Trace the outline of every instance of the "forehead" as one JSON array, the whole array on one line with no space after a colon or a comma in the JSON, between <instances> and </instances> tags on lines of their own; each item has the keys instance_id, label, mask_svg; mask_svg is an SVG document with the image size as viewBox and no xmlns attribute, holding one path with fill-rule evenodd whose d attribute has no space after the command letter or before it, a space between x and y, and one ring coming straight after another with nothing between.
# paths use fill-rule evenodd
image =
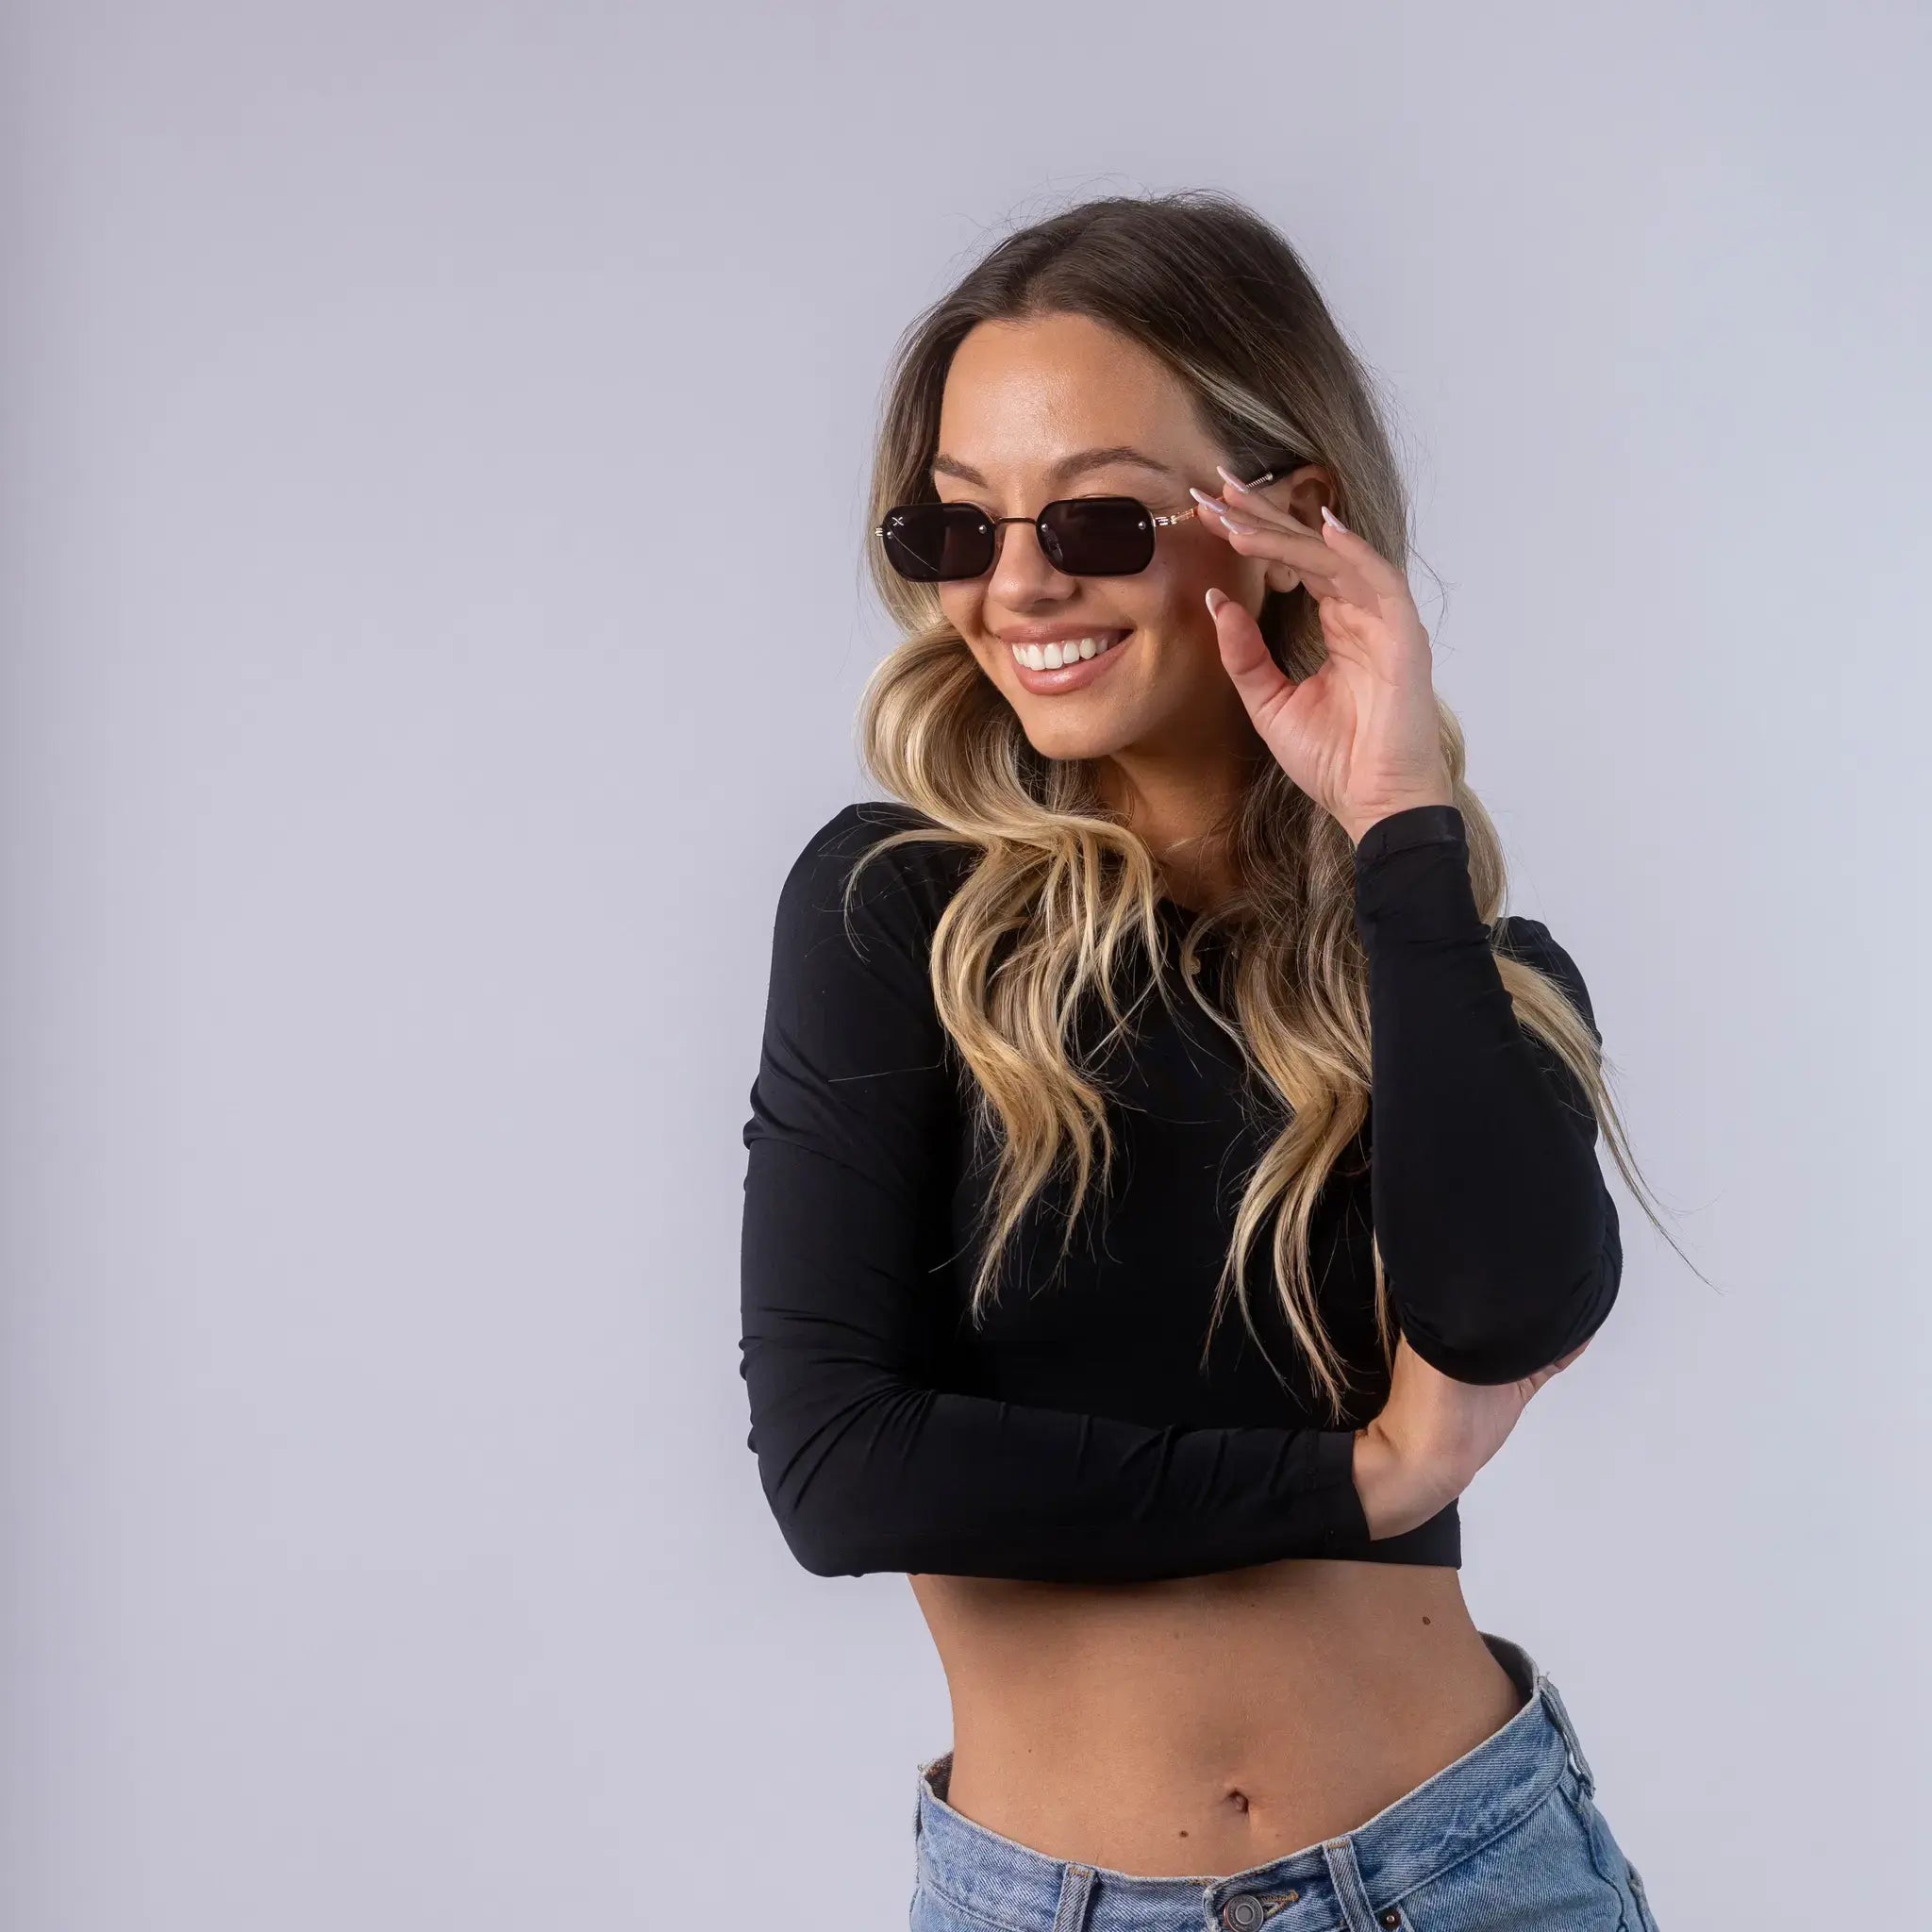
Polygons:
<instances>
[{"instance_id":1,"label":"forehead","mask_svg":"<svg viewBox=\"0 0 1932 1932\"><path fill-rule=\"evenodd\" d=\"M1162 465L1200 467L1208 444L1185 386L1156 356L1129 339L1087 317L1058 315L1019 323L982 323L970 331L955 352L942 394L939 431L940 474L972 472L988 479L1064 474L1068 459L1084 452L1132 447Z\"/></svg>"}]
</instances>

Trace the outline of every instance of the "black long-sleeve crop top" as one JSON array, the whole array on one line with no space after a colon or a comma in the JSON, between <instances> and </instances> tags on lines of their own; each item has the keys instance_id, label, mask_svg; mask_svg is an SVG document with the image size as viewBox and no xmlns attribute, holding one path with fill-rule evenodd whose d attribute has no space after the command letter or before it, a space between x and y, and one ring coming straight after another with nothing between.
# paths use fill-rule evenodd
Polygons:
<instances>
[{"instance_id":1,"label":"black long-sleeve crop top","mask_svg":"<svg viewBox=\"0 0 1932 1932\"><path fill-rule=\"evenodd\" d=\"M1267 1241L1249 1250L1250 1309L1267 1358L1235 1306L1224 1310L1202 1371L1209 1307L1245 1177L1284 1117L1258 1121L1238 1047L1187 997L1142 1000L1115 1111L1116 1164L1098 1230L1060 1257L1055 1185L1032 1205L982 1327L966 1319L988 1165L973 1158L961 1058L936 1015L929 976L932 930L975 852L930 842L895 847L861 870L848 935L841 897L854 859L891 829L930 823L896 802L847 805L806 843L778 896L760 1060L751 1093L741 1248L741 1361L761 1487L794 1557L816 1575L906 1572L1083 1581L1153 1580L1307 1556L1460 1567L1459 1515L1454 1503L1406 1534L1372 1540L1352 1475L1353 1432L1379 1411L1390 1388L1374 1325L1370 1228L1375 1230L1402 1332L1420 1357L1459 1381L1501 1384L1552 1362L1594 1334L1614 1304L1623 1266L1617 1212L1597 1162L1598 1124L1581 1083L1517 1021L1473 897L1463 818L1449 805L1404 808L1371 825L1355 851L1356 918L1370 971L1372 1117L1318 1197L1310 1257L1323 1320L1357 1390L1342 1427L1329 1426L1275 1291ZM1541 921L1504 917L1495 941L1556 976L1601 1041L1583 978ZM1162 938L1172 958L1192 914L1163 899Z\"/></svg>"}]
</instances>

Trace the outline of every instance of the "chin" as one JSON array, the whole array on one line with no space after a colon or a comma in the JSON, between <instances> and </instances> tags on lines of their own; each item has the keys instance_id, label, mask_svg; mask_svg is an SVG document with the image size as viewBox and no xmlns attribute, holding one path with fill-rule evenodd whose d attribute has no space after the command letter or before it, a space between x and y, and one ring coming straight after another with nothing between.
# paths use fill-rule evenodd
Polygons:
<instances>
[{"instance_id":1,"label":"chin","mask_svg":"<svg viewBox=\"0 0 1932 1932\"><path fill-rule=\"evenodd\" d=\"M1042 741L1029 734L1029 741L1040 756L1063 763L1090 762L1108 757L1120 748L1116 741L1110 740L1091 741L1084 740L1070 741Z\"/></svg>"},{"instance_id":2,"label":"chin","mask_svg":"<svg viewBox=\"0 0 1932 1932\"><path fill-rule=\"evenodd\" d=\"M1059 724L1038 717L1036 708L1040 702L1023 697L1014 708L1032 748L1041 756L1059 761L1095 760L1114 754L1132 742L1134 734L1122 724L1095 719L1077 726L1071 721Z\"/></svg>"}]
</instances>

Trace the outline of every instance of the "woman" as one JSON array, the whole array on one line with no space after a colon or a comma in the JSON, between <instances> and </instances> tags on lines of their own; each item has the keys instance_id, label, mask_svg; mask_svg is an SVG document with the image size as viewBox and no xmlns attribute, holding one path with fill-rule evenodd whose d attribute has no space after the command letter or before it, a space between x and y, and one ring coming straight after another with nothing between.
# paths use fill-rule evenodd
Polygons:
<instances>
[{"instance_id":1,"label":"woman","mask_svg":"<svg viewBox=\"0 0 1932 1932\"><path fill-rule=\"evenodd\" d=\"M954 1707L953 1748L918 1768L913 1932L1590 1927L1652 1932L1640 1881L1594 1803L1589 1762L1554 1685L1521 1645L1476 1630L1460 1592L1457 1498L1543 1383L1584 1350L1617 1295L1620 1229L1595 1151L1601 1120L1629 1178L1584 981L1540 922L1497 917L1505 873L1406 581L1402 485L1363 375L1290 244L1238 202L1200 193L1089 203L1006 240L923 318L902 346L874 460L875 582L905 632L866 694L865 759L896 804L849 805L809 839L780 891L761 1060L746 1128L742 1364L762 1484L794 1555L814 1574L907 1573L940 1652Z\"/></svg>"}]
</instances>

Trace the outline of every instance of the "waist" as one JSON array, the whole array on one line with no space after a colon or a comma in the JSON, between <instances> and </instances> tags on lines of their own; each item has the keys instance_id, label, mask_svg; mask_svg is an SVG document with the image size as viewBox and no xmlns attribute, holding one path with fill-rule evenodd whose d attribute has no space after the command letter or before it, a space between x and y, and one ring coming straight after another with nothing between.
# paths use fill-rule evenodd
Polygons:
<instances>
[{"instance_id":1,"label":"waist","mask_svg":"<svg viewBox=\"0 0 1932 1932\"><path fill-rule=\"evenodd\" d=\"M1152 1876L1238 1871L1354 1828L1493 1734L1520 1709L1524 1697L1471 1621L1454 1568L1294 1558L1218 1574L1130 1585L1082 1586L926 1575L910 1579L945 1668L953 1708L954 1745L943 1765L947 1803L969 1819L1046 1855Z\"/></svg>"}]
</instances>

